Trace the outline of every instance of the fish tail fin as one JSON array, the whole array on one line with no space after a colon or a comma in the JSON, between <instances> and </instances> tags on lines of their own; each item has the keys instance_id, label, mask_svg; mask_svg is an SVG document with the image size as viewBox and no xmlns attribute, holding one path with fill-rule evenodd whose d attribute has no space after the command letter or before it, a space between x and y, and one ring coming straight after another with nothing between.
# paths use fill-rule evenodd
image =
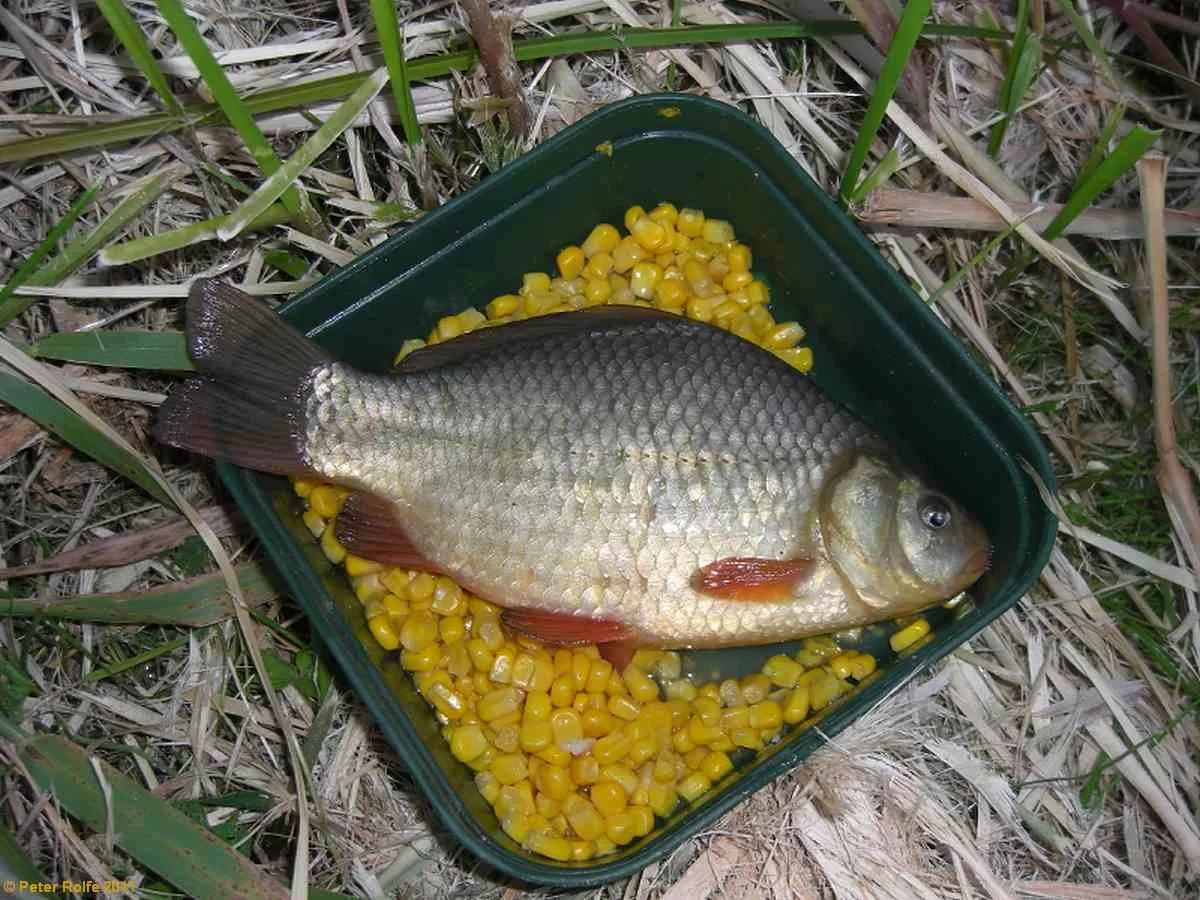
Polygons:
<instances>
[{"instance_id":1,"label":"fish tail fin","mask_svg":"<svg viewBox=\"0 0 1200 900\"><path fill-rule=\"evenodd\" d=\"M305 449L305 407L313 370L331 360L325 352L255 298L230 285L206 279L192 285L186 307L187 347L199 374L174 389L158 413L153 435L162 443L256 470L291 476L312 476Z\"/></svg>"}]
</instances>

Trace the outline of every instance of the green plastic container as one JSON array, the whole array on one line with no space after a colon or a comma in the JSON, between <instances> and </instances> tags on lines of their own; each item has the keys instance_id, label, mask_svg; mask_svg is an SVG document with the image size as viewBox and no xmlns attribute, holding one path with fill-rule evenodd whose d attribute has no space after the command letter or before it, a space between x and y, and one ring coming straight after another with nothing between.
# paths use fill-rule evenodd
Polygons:
<instances>
[{"instance_id":1,"label":"green plastic container","mask_svg":"<svg viewBox=\"0 0 1200 900\"><path fill-rule=\"evenodd\" d=\"M994 564L966 603L930 614L934 637L899 658L886 645L892 625L864 629L860 644L880 658L880 671L820 716L820 728L796 732L739 766L695 805L685 805L647 836L612 856L577 864L559 864L524 850L502 832L490 808L475 789L470 770L451 756L433 715L395 659L374 643L345 575L327 561L299 518L300 504L284 480L221 465L221 475L339 666L450 832L484 862L522 882L585 888L630 875L702 830L741 800L788 770L912 675L944 656L1013 605L1040 573L1054 540L1053 520L1021 466L1022 459L1053 486L1047 453L1028 423L854 225L765 130L733 107L685 95L651 95L613 104L574 125L286 304L283 315L341 358L366 370L385 372L403 339L427 334L438 318L515 290L524 271L552 270L558 249L581 240L597 221L621 222L625 208L668 200L732 222L739 237L753 247L755 270L771 284L774 315L803 323L817 362L810 376L890 439L912 463L925 466L982 521L995 542ZM778 646L684 653L686 670L704 677L738 675L755 670Z\"/></svg>"}]
</instances>

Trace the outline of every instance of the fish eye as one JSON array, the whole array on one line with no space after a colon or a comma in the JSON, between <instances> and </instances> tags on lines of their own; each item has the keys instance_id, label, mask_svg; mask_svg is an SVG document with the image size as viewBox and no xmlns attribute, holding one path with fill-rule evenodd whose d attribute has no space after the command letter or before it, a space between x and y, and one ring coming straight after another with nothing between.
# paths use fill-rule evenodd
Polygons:
<instances>
[{"instance_id":1,"label":"fish eye","mask_svg":"<svg viewBox=\"0 0 1200 900\"><path fill-rule=\"evenodd\" d=\"M931 496L923 499L920 508L920 516L923 523L929 528L939 530L947 526L951 520L951 512L947 503L942 498Z\"/></svg>"}]
</instances>

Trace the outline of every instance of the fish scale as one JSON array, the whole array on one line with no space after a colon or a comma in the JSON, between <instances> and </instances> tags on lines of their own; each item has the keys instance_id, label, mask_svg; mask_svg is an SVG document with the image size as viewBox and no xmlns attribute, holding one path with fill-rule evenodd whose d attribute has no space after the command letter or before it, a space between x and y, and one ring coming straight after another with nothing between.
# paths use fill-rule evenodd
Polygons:
<instances>
[{"instance_id":1,"label":"fish scale","mask_svg":"<svg viewBox=\"0 0 1200 900\"><path fill-rule=\"evenodd\" d=\"M809 513L827 474L849 453L874 439L866 427L783 363L728 332L676 319L594 329L481 352L458 364L397 378L355 374L334 363L318 374L309 416L308 451L316 468L332 478L352 480L397 502L414 545L477 591L504 604L618 620L635 626L642 635L703 646L739 632L763 640L793 632L817 618L844 616L846 609L797 603L757 604L719 599L695 592L689 584L698 567L728 557L784 558L813 550Z\"/></svg>"}]
</instances>

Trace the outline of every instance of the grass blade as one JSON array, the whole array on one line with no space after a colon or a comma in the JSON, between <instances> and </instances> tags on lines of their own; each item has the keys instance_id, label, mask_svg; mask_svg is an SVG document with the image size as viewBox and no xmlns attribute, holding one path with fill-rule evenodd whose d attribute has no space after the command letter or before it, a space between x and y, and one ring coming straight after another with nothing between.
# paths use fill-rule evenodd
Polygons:
<instances>
[{"instance_id":1,"label":"grass blade","mask_svg":"<svg viewBox=\"0 0 1200 900\"><path fill-rule=\"evenodd\" d=\"M858 194L858 177L871 145L886 114L886 110L907 65L908 59L922 31L931 6L930 0L910 0L905 8L879 74L862 124L855 143L848 157L842 177L840 192L844 201L849 202Z\"/></svg>"},{"instance_id":2,"label":"grass blade","mask_svg":"<svg viewBox=\"0 0 1200 900\"><path fill-rule=\"evenodd\" d=\"M208 896L287 899L287 890L209 830L189 819L183 812L143 788L106 763L88 755L81 747L58 735L31 736L17 736L19 752L33 779L74 817L103 834L111 826L111 838L132 857L189 896Z\"/></svg>"},{"instance_id":3,"label":"grass blade","mask_svg":"<svg viewBox=\"0 0 1200 900\"><path fill-rule=\"evenodd\" d=\"M96 227L70 241L60 254L28 278L27 283L32 286L44 286L56 284L85 262L143 209L158 198L169 183L182 175L187 170L182 164L171 164L134 182L129 192ZM9 296L0 303L0 329L22 313L37 300L33 297Z\"/></svg>"},{"instance_id":4,"label":"grass blade","mask_svg":"<svg viewBox=\"0 0 1200 900\"><path fill-rule=\"evenodd\" d=\"M1076 31L1087 48L1092 54L1108 79L1110 84L1120 92L1121 84L1111 66L1108 53L1083 17L1078 11L1073 0L1060 0L1063 10L1071 20Z\"/></svg>"},{"instance_id":5,"label":"grass blade","mask_svg":"<svg viewBox=\"0 0 1200 900\"><path fill-rule=\"evenodd\" d=\"M1001 146L1011 117L1015 114L1021 99L1032 82L1035 69L1031 64L1026 32L1029 14L1029 0L1018 0L1016 24L998 104L1005 116L993 126L990 134L987 152L994 157ZM1039 42L1036 59L1040 61L1041 49L1039 40L1035 34L1032 39Z\"/></svg>"},{"instance_id":6,"label":"grass blade","mask_svg":"<svg viewBox=\"0 0 1200 900\"><path fill-rule=\"evenodd\" d=\"M225 222L228 216L218 216L162 233L134 239L104 248L97 258L98 265L109 267L124 265L206 241L217 239L217 231ZM244 230L249 231L265 230L290 221L290 213L280 204L272 204L256 219L248 224Z\"/></svg>"},{"instance_id":7,"label":"grass blade","mask_svg":"<svg viewBox=\"0 0 1200 900\"><path fill-rule=\"evenodd\" d=\"M1096 140L1078 174L1076 178L1076 184L1082 183L1090 178L1094 170L1108 154L1108 149L1116 133L1116 129L1124 117L1126 107L1124 103L1118 103L1101 133Z\"/></svg>"},{"instance_id":8,"label":"grass blade","mask_svg":"<svg viewBox=\"0 0 1200 900\"><path fill-rule=\"evenodd\" d=\"M253 115L246 107L179 0L154 0L161 14L198 70L229 123L233 126L263 173L269 177L280 168L280 161L254 120ZM283 205L296 219L302 230L312 231L317 224L317 217L305 195L292 184L282 194Z\"/></svg>"},{"instance_id":9,"label":"grass blade","mask_svg":"<svg viewBox=\"0 0 1200 900\"><path fill-rule=\"evenodd\" d=\"M17 270L0 288L0 310L4 309L5 305L17 289L31 278L43 261L55 247L86 206L99 190L99 185L93 185L84 191L73 203L61 219L53 225L47 234L21 266Z\"/></svg>"},{"instance_id":10,"label":"grass blade","mask_svg":"<svg viewBox=\"0 0 1200 900\"><path fill-rule=\"evenodd\" d=\"M398 27L395 3L391 0L371 0L371 9L377 35L389 75L393 94L407 144L413 145L421 144L422 137L413 100L401 34Z\"/></svg>"},{"instance_id":11,"label":"grass blade","mask_svg":"<svg viewBox=\"0 0 1200 900\"><path fill-rule=\"evenodd\" d=\"M188 353L183 333L176 331L146 331L134 330L122 331L99 330L87 332L58 332L24 348L33 357L124 368L149 369L169 371L190 371L194 368Z\"/></svg>"},{"instance_id":12,"label":"grass blade","mask_svg":"<svg viewBox=\"0 0 1200 900\"><path fill-rule=\"evenodd\" d=\"M185 637L178 637L133 656L114 661L90 671L85 677L85 681L92 682L99 681L146 663L174 650L187 645L189 639Z\"/></svg>"},{"instance_id":13,"label":"grass blade","mask_svg":"<svg viewBox=\"0 0 1200 900\"><path fill-rule=\"evenodd\" d=\"M142 32L123 4L117 0L97 0L97 4L112 30L162 102L165 109L174 116L183 117L183 108L171 90L168 82Z\"/></svg>"},{"instance_id":14,"label":"grass blade","mask_svg":"<svg viewBox=\"0 0 1200 900\"><path fill-rule=\"evenodd\" d=\"M127 477L156 499L165 503L169 502L167 495L147 472L136 458L98 432L74 412L32 383L19 377L0 371L0 400L12 406L41 426L87 455Z\"/></svg>"},{"instance_id":15,"label":"grass blade","mask_svg":"<svg viewBox=\"0 0 1200 900\"><path fill-rule=\"evenodd\" d=\"M1138 125L1122 138L1109 154L1087 172L1086 178L1081 178L1072 193L1059 212L1046 228L1042 235L1048 240L1056 239L1067 225L1125 173L1133 168L1142 155L1154 145L1161 133Z\"/></svg>"},{"instance_id":16,"label":"grass blade","mask_svg":"<svg viewBox=\"0 0 1200 900\"><path fill-rule=\"evenodd\" d=\"M388 80L388 70L381 67L373 72L333 113L300 148L256 189L247 200L225 217L225 222L217 228L217 237L223 241L230 240L247 227L249 223L261 217L275 200L280 198L288 188L354 121L357 116L376 97Z\"/></svg>"},{"instance_id":17,"label":"grass blade","mask_svg":"<svg viewBox=\"0 0 1200 900\"><path fill-rule=\"evenodd\" d=\"M870 193L881 185L897 171L900 161L898 151L894 147L889 149L885 155L863 178L856 189L854 198L856 202Z\"/></svg>"}]
</instances>

